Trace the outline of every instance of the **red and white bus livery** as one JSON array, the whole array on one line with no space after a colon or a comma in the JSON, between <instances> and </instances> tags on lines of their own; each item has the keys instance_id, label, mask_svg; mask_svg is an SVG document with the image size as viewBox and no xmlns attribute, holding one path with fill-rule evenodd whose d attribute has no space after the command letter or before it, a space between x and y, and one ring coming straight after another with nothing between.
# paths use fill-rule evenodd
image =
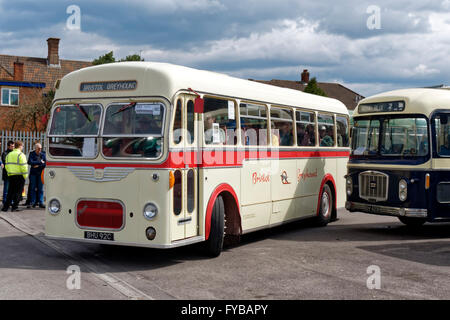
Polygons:
<instances>
[{"instance_id":1,"label":"red and white bus livery","mask_svg":"<svg viewBox=\"0 0 450 320\"><path fill-rule=\"evenodd\" d=\"M47 134L48 168L46 172L46 190L47 200L46 235L53 238L113 244L168 248L204 241L206 249L213 257L221 253L224 237L233 236L301 219L315 217L320 225L325 225L336 216L336 208L344 206L346 166L349 154L349 116L346 107L337 100L235 78L225 75L162 63L128 62L91 67L68 74L58 84Z\"/></svg>"}]
</instances>

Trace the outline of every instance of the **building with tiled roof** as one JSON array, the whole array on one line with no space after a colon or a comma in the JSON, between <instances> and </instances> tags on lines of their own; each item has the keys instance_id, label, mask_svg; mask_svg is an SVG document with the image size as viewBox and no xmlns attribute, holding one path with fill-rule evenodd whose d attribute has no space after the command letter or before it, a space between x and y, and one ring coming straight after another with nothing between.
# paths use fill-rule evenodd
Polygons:
<instances>
[{"instance_id":1,"label":"building with tiled roof","mask_svg":"<svg viewBox=\"0 0 450 320\"><path fill-rule=\"evenodd\" d=\"M11 110L18 110L14 108L22 108L26 106L32 106L41 102L44 95L54 88L55 82L71 72L85 67L92 66L91 62L67 60L60 59L59 54L59 43L60 39L54 38L47 39L48 50L48 54L47 58L41 58L5 55L0 55L0 129L10 129L8 122L8 116ZM19 126L14 129L28 129Z\"/></svg>"},{"instance_id":2,"label":"building with tiled roof","mask_svg":"<svg viewBox=\"0 0 450 320\"><path fill-rule=\"evenodd\" d=\"M318 87L322 89L326 93L327 97L333 98L338 100L345 104L350 111L355 109L359 101L365 97L344 86L338 83L317 82ZM262 83L276 86L281 87L304 91L310 79L309 78L310 76L308 70L304 69L302 73L300 81L280 80L272 79L274 80L257 80L249 79L255 81Z\"/></svg>"}]
</instances>

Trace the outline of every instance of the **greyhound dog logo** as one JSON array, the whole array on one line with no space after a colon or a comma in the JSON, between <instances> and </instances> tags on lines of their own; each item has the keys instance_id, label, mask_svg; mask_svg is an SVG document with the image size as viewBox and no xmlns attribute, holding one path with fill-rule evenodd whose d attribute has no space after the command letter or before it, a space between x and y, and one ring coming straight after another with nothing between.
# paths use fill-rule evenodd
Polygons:
<instances>
[{"instance_id":1,"label":"greyhound dog logo","mask_svg":"<svg viewBox=\"0 0 450 320\"><path fill-rule=\"evenodd\" d=\"M290 184L290 182L288 180L288 176L286 171L283 171L281 175L281 180L282 184Z\"/></svg>"}]
</instances>

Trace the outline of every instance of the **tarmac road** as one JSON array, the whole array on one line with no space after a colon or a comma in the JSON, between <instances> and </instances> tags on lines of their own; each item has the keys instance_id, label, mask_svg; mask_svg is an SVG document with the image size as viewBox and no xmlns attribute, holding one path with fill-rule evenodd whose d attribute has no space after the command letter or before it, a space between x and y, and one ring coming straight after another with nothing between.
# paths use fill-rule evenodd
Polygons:
<instances>
[{"instance_id":1,"label":"tarmac road","mask_svg":"<svg viewBox=\"0 0 450 320\"><path fill-rule=\"evenodd\" d=\"M44 210L31 209L16 213L0 213L0 299L252 299L450 299L450 223L426 224L418 230L411 230L399 222L396 218L350 213L343 209L339 211L338 220L322 228L313 227L308 220L242 236L240 243L226 248L219 258L211 259L204 257L196 245L168 250L111 246L73 242L49 240L43 235L45 214ZM80 266L80 289L68 290L67 281L72 274L66 272L68 267L74 265ZM380 289L368 289L368 284L380 284ZM374 280L374 270L381 275Z\"/></svg>"}]
</instances>

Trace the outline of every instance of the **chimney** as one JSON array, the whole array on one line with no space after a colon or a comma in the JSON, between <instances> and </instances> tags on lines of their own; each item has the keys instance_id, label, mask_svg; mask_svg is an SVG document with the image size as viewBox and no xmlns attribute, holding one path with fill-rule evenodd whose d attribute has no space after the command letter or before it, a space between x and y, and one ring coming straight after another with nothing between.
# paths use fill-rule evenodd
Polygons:
<instances>
[{"instance_id":1,"label":"chimney","mask_svg":"<svg viewBox=\"0 0 450 320\"><path fill-rule=\"evenodd\" d=\"M301 82L307 84L309 81L309 77L310 75L307 69L304 69L301 75Z\"/></svg>"},{"instance_id":2,"label":"chimney","mask_svg":"<svg viewBox=\"0 0 450 320\"><path fill-rule=\"evenodd\" d=\"M23 81L24 79L24 64L20 62L16 61L15 63L14 61L14 81Z\"/></svg>"},{"instance_id":3,"label":"chimney","mask_svg":"<svg viewBox=\"0 0 450 320\"><path fill-rule=\"evenodd\" d=\"M48 56L47 61L49 66L58 67L60 66L59 55L59 43L60 39L56 38L49 38L48 40L47 38L48 48Z\"/></svg>"}]
</instances>

